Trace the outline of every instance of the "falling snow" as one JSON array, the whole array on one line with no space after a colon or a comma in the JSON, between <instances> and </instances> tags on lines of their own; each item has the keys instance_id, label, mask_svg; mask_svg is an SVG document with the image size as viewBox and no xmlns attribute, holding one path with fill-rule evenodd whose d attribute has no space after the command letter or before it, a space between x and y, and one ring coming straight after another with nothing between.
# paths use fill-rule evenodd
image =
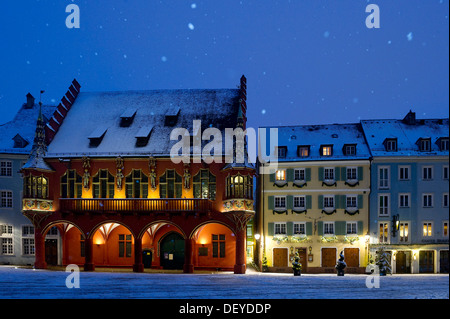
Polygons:
<instances>
[{"instance_id":1,"label":"falling snow","mask_svg":"<svg viewBox=\"0 0 450 319\"><path fill-rule=\"evenodd\" d=\"M412 41L413 39L413 34L414 33L410 32L406 35L408 41Z\"/></svg>"},{"instance_id":2,"label":"falling snow","mask_svg":"<svg viewBox=\"0 0 450 319\"><path fill-rule=\"evenodd\" d=\"M190 24L189 22L188 27L190 30L194 30L194 26L191 22Z\"/></svg>"}]
</instances>

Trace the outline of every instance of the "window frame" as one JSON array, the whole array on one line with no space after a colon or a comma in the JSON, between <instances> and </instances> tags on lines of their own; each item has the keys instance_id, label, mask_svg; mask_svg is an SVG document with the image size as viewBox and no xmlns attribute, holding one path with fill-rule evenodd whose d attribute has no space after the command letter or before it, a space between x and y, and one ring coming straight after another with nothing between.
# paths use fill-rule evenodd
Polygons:
<instances>
[{"instance_id":1,"label":"window frame","mask_svg":"<svg viewBox=\"0 0 450 319\"><path fill-rule=\"evenodd\" d=\"M434 173L434 169L433 166L428 165L424 165L423 167L422 165L422 180L425 181L429 181L433 180Z\"/></svg>"},{"instance_id":2,"label":"window frame","mask_svg":"<svg viewBox=\"0 0 450 319\"><path fill-rule=\"evenodd\" d=\"M13 177L13 162L9 160L0 160L0 177Z\"/></svg>"},{"instance_id":3,"label":"window frame","mask_svg":"<svg viewBox=\"0 0 450 319\"><path fill-rule=\"evenodd\" d=\"M378 166L377 170L378 176L378 189L384 189L382 190L389 189L390 189L390 166ZM382 174L381 171L386 172L386 178L382 178ZM384 183L383 184L380 182L384 181Z\"/></svg>"},{"instance_id":4,"label":"window frame","mask_svg":"<svg viewBox=\"0 0 450 319\"><path fill-rule=\"evenodd\" d=\"M411 194L409 193L399 193L398 196L398 208L410 208L411 206ZM406 206L405 203L405 197L407 200ZM403 196L403 201L402 199Z\"/></svg>"},{"instance_id":5,"label":"window frame","mask_svg":"<svg viewBox=\"0 0 450 319\"><path fill-rule=\"evenodd\" d=\"M307 237L306 236L306 222L293 222L293 236ZM296 229L297 227L297 231Z\"/></svg>"},{"instance_id":6,"label":"window frame","mask_svg":"<svg viewBox=\"0 0 450 319\"><path fill-rule=\"evenodd\" d=\"M378 217L386 217L390 216L390 193L381 193L379 194L378 195L378 207L377 211L378 213ZM381 197L386 198L387 198L387 204L385 203L382 204L386 204L386 207L379 205L381 204L380 199ZM386 213L381 214L381 209L387 210L386 211Z\"/></svg>"},{"instance_id":7,"label":"window frame","mask_svg":"<svg viewBox=\"0 0 450 319\"><path fill-rule=\"evenodd\" d=\"M12 190L4 189L0 189L0 208L5 209L13 209L14 207L14 195Z\"/></svg>"},{"instance_id":8,"label":"window frame","mask_svg":"<svg viewBox=\"0 0 450 319\"><path fill-rule=\"evenodd\" d=\"M409 165L399 165L398 168L398 180L401 181L410 181L411 179L411 166ZM404 176L407 175L407 177Z\"/></svg>"},{"instance_id":9,"label":"window frame","mask_svg":"<svg viewBox=\"0 0 450 319\"><path fill-rule=\"evenodd\" d=\"M422 238L430 238L434 237L434 233L433 232L434 230L434 226L432 221L423 221L422 224Z\"/></svg>"},{"instance_id":10,"label":"window frame","mask_svg":"<svg viewBox=\"0 0 450 319\"><path fill-rule=\"evenodd\" d=\"M274 222L274 236L287 236L287 223L285 222ZM277 229L278 227L278 231Z\"/></svg>"},{"instance_id":11,"label":"window frame","mask_svg":"<svg viewBox=\"0 0 450 319\"><path fill-rule=\"evenodd\" d=\"M324 237L329 236L334 236L335 234L335 222L333 221L324 221L323 224L323 235Z\"/></svg>"},{"instance_id":12,"label":"window frame","mask_svg":"<svg viewBox=\"0 0 450 319\"><path fill-rule=\"evenodd\" d=\"M422 208L433 208L434 206L434 194L432 193L422 193ZM428 199L425 199L426 198Z\"/></svg>"}]
</instances>

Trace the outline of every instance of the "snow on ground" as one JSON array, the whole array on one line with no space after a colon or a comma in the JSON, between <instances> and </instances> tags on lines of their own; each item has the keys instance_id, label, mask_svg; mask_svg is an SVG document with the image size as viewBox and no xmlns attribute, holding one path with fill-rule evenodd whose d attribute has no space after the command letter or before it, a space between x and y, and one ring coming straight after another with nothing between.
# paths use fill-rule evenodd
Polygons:
<instances>
[{"instance_id":1,"label":"snow on ground","mask_svg":"<svg viewBox=\"0 0 450 319\"><path fill-rule=\"evenodd\" d=\"M139 273L125 272L79 272L80 288L66 288L66 279L69 273L62 271L38 270L10 267L0 267L0 299L74 299L159 299L287 299L423 299L449 299L449 274L407 275L396 275L380 277L380 288L366 288L366 275L355 275L347 274L343 277L338 277L334 274L303 274L299 277L295 277L291 274L259 273L251 270L245 275L235 275L229 272L208 274Z\"/></svg>"}]
</instances>

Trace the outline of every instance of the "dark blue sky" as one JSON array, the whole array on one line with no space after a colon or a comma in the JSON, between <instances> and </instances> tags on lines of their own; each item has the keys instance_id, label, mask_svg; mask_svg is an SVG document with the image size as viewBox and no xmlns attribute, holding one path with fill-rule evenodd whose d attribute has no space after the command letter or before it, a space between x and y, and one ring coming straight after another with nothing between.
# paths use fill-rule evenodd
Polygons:
<instances>
[{"instance_id":1,"label":"dark blue sky","mask_svg":"<svg viewBox=\"0 0 450 319\"><path fill-rule=\"evenodd\" d=\"M449 0L348 1L286 0L273 1L257 0L197 0L183 1L123 0L95 1L67 0L13 1L2 2L0 13L1 34L0 123L10 120L24 101L27 91L38 97L40 88L44 90L43 102L57 104L74 77L80 82L84 91L196 88L235 88L242 73L247 77L249 126L344 123L374 118L402 118L411 109L421 118L448 117L449 95ZM81 29L66 29L66 5L77 3L81 13ZM364 10L369 2L379 5L381 24L379 29L368 29L364 23L368 14Z\"/></svg>"}]
</instances>

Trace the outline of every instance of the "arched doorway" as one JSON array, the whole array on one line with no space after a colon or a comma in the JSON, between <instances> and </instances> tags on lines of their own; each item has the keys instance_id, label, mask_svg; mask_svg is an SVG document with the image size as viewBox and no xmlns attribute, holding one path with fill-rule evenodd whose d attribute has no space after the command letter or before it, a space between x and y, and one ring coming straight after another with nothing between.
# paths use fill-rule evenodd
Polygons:
<instances>
[{"instance_id":1,"label":"arched doorway","mask_svg":"<svg viewBox=\"0 0 450 319\"><path fill-rule=\"evenodd\" d=\"M184 250L185 246L184 239L179 233L175 232L170 232L161 239L160 244L160 264L163 269L183 269L184 261Z\"/></svg>"}]
</instances>

